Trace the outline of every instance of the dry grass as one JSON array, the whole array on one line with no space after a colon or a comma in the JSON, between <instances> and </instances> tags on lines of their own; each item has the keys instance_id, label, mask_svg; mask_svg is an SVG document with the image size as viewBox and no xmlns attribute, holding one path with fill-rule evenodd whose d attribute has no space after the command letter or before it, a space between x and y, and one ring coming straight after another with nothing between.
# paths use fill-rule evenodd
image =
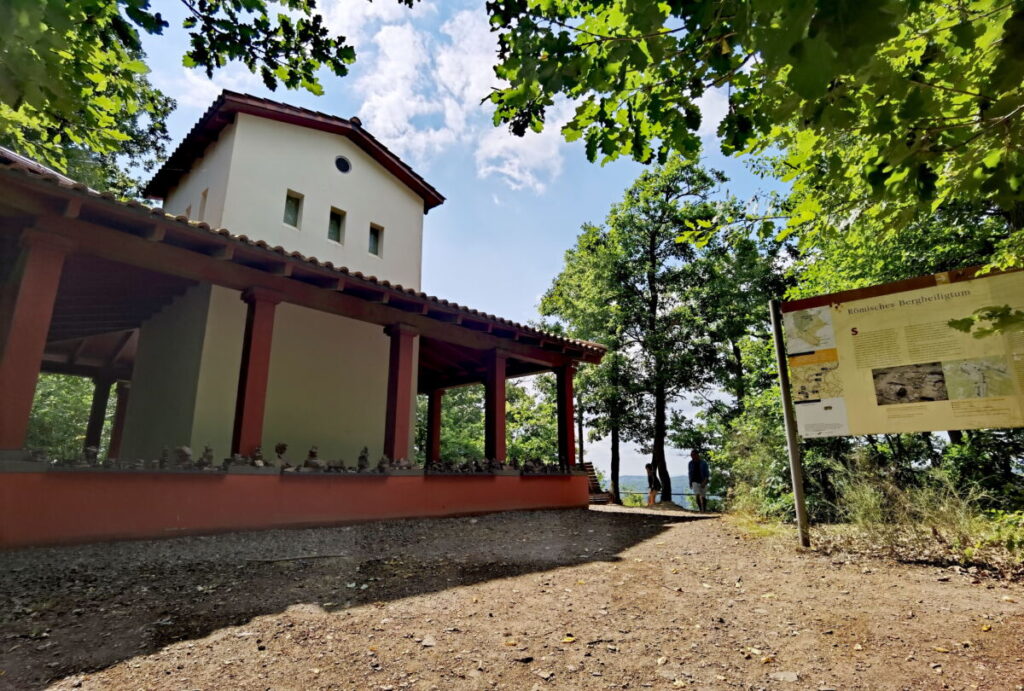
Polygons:
<instances>
[{"instance_id":1,"label":"dry grass","mask_svg":"<svg viewBox=\"0 0 1024 691\"><path fill-rule=\"evenodd\" d=\"M840 490L839 512L847 519L844 523L812 526L812 545L815 550L827 554L840 553L870 556L903 562L962 567L1012 580L1024 579L1024 512L1007 513L981 510L983 497L976 493L959 494L948 479L938 474L922 487L904 488L879 478L850 473L838 483ZM773 540L795 540L795 526L739 509L727 515L727 521L747 536Z\"/></svg>"}]
</instances>

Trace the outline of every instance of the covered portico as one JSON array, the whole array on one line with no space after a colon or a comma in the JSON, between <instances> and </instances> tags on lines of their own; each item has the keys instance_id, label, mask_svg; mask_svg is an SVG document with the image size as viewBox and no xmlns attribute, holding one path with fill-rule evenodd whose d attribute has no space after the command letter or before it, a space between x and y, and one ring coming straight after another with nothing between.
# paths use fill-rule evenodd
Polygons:
<instances>
[{"instance_id":1,"label":"covered portico","mask_svg":"<svg viewBox=\"0 0 1024 691\"><path fill-rule=\"evenodd\" d=\"M248 456L261 443L275 315L286 303L379 326L386 333L389 345L383 451L390 459L407 458L413 442L416 393L429 396L427 463L439 460L441 408L445 389L480 382L486 389L486 458L506 461L505 379L544 372L556 372L558 383L559 463L566 469L575 464L572 381L576 362L598 362L604 352L600 346L551 334L276 247L138 204L121 202L67 180L11 163L0 166L0 243L2 302L0 317L0 457L24 458L25 439L36 385L41 370L91 376L97 385L88 439L96 440L108 398L115 390L121 409L128 396L139 326L192 286L208 284L238 291L245 303L245 320L230 452ZM114 438L119 436L124 411L115 420Z\"/></svg>"},{"instance_id":2,"label":"covered portico","mask_svg":"<svg viewBox=\"0 0 1024 691\"><path fill-rule=\"evenodd\" d=\"M558 376L560 461L566 467L575 464L572 381L575 362L598 362L603 350L594 344L562 338L364 275L221 230L167 216L142 205L120 202L10 164L1 170L0 211L3 215L4 305L0 383L5 403L0 421L0 450L22 449L36 381L41 370L90 373L100 382L130 381L133 329L190 286L203 281L241 291L247 310L231 452L249 455L260 442L275 311L282 301L379 325L388 333L390 348L384 454L392 458L406 457L413 431L413 381L430 400L430 460L438 460L440 407L445 388L480 382L486 387L486 456L505 461L505 379L553 370ZM101 349L100 336L106 346L103 363L81 365L86 348Z\"/></svg>"}]
</instances>

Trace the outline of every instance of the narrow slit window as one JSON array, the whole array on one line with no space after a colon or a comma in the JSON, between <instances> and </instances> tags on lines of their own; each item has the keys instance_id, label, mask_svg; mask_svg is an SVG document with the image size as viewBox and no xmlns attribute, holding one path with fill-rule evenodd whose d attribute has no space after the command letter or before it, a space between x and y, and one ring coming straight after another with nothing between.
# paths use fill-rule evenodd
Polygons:
<instances>
[{"instance_id":1,"label":"narrow slit window","mask_svg":"<svg viewBox=\"0 0 1024 691\"><path fill-rule=\"evenodd\" d=\"M301 218L302 195L291 191L287 192L283 218L284 223L299 229Z\"/></svg>"},{"instance_id":2,"label":"narrow slit window","mask_svg":"<svg viewBox=\"0 0 1024 691\"><path fill-rule=\"evenodd\" d=\"M199 207L198 220L202 221L206 221L206 212L208 197L208 188L202 191L201 196Z\"/></svg>"},{"instance_id":3,"label":"narrow slit window","mask_svg":"<svg viewBox=\"0 0 1024 691\"><path fill-rule=\"evenodd\" d=\"M190 204L186 209L184 214L186 217L191 219L192 215L192 207Z\"/></svg>"},{"instance_id":4,"label":"narrow slit window","mask_svg":"<svg viewBox=\"0 0 1024 691\"><path fill-rule=\"evenodd\" d=\"M344 228L346 215L344 211L333 208L331 208L328 227L328 239L338 243L343 243L344 239Z\"/></svg>"},{"instance_id":5,"label":"narrow slit window","mask_svg":"<svg viewBox=\"0 0 1024 691\"><path fill-rule=\"evenodd\" d=\"M383 234L384 228L375 224L371 224L369 232L369 252L374 255L378 256L382 256Z\"/></svg>"}]
</instances>

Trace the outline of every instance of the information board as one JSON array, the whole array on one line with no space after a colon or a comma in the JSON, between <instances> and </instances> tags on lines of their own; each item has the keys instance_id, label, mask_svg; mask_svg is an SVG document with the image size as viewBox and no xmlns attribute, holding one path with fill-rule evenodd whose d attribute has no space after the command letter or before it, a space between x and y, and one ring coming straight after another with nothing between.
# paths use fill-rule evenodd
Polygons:
<instances>
[{"instance_id":1,"label":"information board","mask_svg":"<svg viewBox=\"0 0 1024 691\"><path fill-rule=\"evenodd\" d=\"M972 271L953 272L790 302L781 304L793 400L799 434L804 438L1024 426L1024 332L1019 329L978 338L949 326L950 320L962 319L983 308L1008 305L1015 310L1024 310L1024 272L997 273L976 277Z\"/></svg>"}]
</instances>

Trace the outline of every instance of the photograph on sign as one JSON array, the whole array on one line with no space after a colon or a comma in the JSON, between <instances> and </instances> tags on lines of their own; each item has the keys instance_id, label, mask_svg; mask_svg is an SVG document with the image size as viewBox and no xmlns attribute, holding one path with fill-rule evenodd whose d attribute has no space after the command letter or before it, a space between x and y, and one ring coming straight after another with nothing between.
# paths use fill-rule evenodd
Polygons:
<instances>
[{"instance_id":1,"label":"photograph on sign","mask_svg":"<svg viewBox=\"0 0 1024 691\"><path fill-rule=\"evenodd\" d=\"M962 320L985 308L1007 306L1013 310L1024 310L1024 271L954 279L945 274L781 304L793 403L799 432L804 438L1024 426L1024 331L1010 329L980 336L953 327L951 321Z\"/></svg>"}]
</instances>

